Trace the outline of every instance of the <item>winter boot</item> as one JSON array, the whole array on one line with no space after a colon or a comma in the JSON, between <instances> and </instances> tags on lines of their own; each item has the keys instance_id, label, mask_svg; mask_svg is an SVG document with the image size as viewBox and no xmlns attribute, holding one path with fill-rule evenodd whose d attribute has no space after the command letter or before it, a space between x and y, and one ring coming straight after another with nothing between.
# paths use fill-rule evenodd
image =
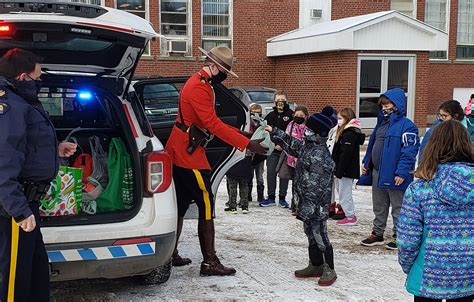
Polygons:
<instances>
[{"instance_id":1,"label":"winter boot","mask_svg":"<svg viewBox=\"0 0 474 302\"><path fill-rule=\"evenodd\" d=\"M187 258L184 258L179 255L177 248L179 238L182 230L183 224L183 217L178 217L177 229L177 233L175 247L172 257L172 265L176 267L188 265L192 263L191 259Z\"/></svg>"},{"instance_id":2,"label":"winter boot","mask_svg":"<svg viewBox=\"0 0 474 302\"><path fill-rule=\"evenodd\" d=\"M296 278L304 278L321 277L323 273L323 265L317 266L312 265L311 261L309 261L308 266L305 268L300 270L296 270L294 273Z\"/></svg>"},{"instance_id":3,"label":"winter boot","mask_svg":"<svg viewBox=\"0 0 474 302\"><path fill-rule=\"evenodd\" d=\"M318 280L318 284L321 286L329 286L333 284L336 281L337 277L335 270L330 268L328 264L326 263L322 265L322 270L323 270L321 278Z\"/></svg>"},{"instance_id":4,"label":"winter boot","mask_svg":"<svg viewBox=\"0 0 474 302\"><path fill-rule=\"evenodd\" d=\"M339 204L338 204L335 209L335 213L332 218L334 220L341 220L345 218L346 217L341 205Z\"/></svg>"},{"instance_id":5,"label":"winter boot","mask_svg":"<svg viewBox=\"0 0 474 302\"><path fill-rule=\"evenodd\" d=\"M264 200L265 199L264 196L264 185L257 185L257 201L260 202Z\"/></svg>"},{"instance_id":6,"label":"winter boot","mask_svg":"<svg viewBox=\"0 0 474 302\"><path fill-rule=\"evenodd\" d=\"M330 204L328 214L329 212L329 218L331 218L335 215L336 203L334 202Z\"/></svg>"},{"instance_id":7,"label":"winter boot","mask_svg":"<svg viewBox=\"0 0 474 302\"><path fill-rule=\"evenodd\" d=\"M199 220L198 227L198 232L201 249L203 256L203 262L201 263L200 276L226 276L233 275L237 272L235 269L226 267L222 265L220 261L216 255L215 251L214 238L215 240L214 221L212 220Z\"/></svg>"}]
</instances>

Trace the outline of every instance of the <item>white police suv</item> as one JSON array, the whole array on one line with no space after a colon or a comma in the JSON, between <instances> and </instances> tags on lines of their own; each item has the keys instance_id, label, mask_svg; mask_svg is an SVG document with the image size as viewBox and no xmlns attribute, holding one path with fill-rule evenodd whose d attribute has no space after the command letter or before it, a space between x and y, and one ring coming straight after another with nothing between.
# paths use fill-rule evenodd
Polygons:
<instances>
[{"instance_id":1,"label":"white police suv","mask_svg":"<svg viewBox=\"0 0 474 302\"><path fill-rule=\"evenodd\" d=\"M8 1L0 0L0 55L15 47L32 51L43 58L43 85L39 97L57 129L58 140L71 136L76 137L81 152L90 153L89 138L96 135L105 149L112 138L121 138L132 160L133 178L133 205L125 210L78 214L80 215L42 217L42 229L50 263L52 281L88 278L115 278L127 276L136 276L144 283L162 283L169 279L171 268L171 256L175 245L177 217L176 199L171 172L172 163L163 146L166 142L176 117L179 90L187 79L183 77L132 79L140 58L149 41L159 36L146 20L123 11L98 6L76 3L42 0L32 1ZM222 85L215 89L216 97L216 111L223 121L242 130L249 121L245 106ZM207 153L213 168L212 180L214 193L227 170L244 155L215 138L208 146Z\"/></svg>"}]
</instances>

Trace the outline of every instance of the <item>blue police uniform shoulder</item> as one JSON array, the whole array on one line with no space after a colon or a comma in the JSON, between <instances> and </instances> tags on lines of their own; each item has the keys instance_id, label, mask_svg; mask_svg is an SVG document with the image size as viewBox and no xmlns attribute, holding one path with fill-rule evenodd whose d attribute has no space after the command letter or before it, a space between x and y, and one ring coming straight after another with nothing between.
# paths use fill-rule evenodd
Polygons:
<instances>
[{"instance_id":1,"label":"blue police uniform shoulder","mask_svg":"<svg viewBox=\"0 0 474 302\"><path fill-rule=\"evenodd\" d=\"M0 92L4 91L4 98L0 100L4 115L0 115L0 150L4 156L0 157L0 208L0 212L4 212L18 220L27 217L32 214L24 195L19 190L20 179L36 182L48 182L56 175L58 166L57 149L57 141L54 128L47 116L42 114L41 108L32 105L16 93L11 85L4 79L0 79Z\"/></svg>"}]
</instances>

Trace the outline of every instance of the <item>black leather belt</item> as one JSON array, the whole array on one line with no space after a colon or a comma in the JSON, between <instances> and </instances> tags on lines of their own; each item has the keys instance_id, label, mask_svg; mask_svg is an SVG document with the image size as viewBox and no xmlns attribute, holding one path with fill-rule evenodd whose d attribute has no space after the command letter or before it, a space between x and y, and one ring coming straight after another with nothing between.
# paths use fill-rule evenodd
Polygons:
<instances>
[{"instance_id":1,"label":"black leather belt","mask_svg":"<svg viewBox=\"0 0 474 302\"><path fill-rule=\"evenodd\" d=\"M175 125L176 127L186 133L188 131L188 127L182 123L181 123L177 121L176 120Z\"/></svg>"},{"instance_id":2,"label":"black leather belt","mask_svg":"<svg viewBox=\"0 0 474 302\"><path fill-rule=\"evenodd\" d=\"M36 183L27 181L23 181L25 182L22 182L22 190L28 202L37 202L41 200L41 199L44 195L48 191L50 187L50 183Z\"/></svg>"}]
</instances>

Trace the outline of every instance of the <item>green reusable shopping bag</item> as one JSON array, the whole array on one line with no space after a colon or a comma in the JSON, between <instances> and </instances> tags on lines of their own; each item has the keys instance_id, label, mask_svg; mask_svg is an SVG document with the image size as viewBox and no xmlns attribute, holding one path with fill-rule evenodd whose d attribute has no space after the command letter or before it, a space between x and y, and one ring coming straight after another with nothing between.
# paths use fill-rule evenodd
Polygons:
<instances>
[{"instance_id":1,"label":"green reusable shopping bag","mask_svg":"<svg viewBox=\"0 0 474 302\"><path fill-rule=\"evenodd\" d=\"M133 189L134 185L133 178L132 160L130 155L127 151L123 141L119 138L112 138L109 146L107 163L108 169L109 181L105 189L96 200L98 212L105 212L125 210L130 209L133 205Z\"/></svg>"},{"instance_id":2,"label":"green reusable shopping bag","mask_svg":"<svg viewBox=\"0 0 474 302\"><path fill-rule=\"evenodd\" d=\"M51 183L51 185L48 191L40 201L40 212L41 216L56 216L77 215L80 211L82 199L82 180L83 170L79 168L60 166L59 171L55 179Z\"/></svg>"}]
</instances>

